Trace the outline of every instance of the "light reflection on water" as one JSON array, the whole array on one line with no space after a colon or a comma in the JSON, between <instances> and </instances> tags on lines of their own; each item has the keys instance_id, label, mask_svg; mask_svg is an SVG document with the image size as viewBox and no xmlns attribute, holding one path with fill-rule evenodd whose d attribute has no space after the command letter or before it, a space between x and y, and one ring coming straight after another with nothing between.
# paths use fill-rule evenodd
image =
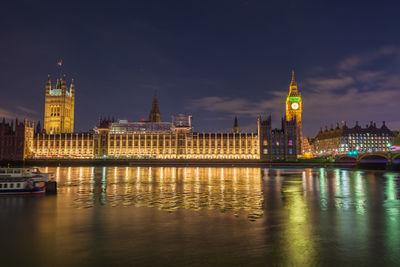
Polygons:
<instances>
[{"instance_id":1,"label":"light reflection on water","mask_svg":"<svg viewBox=\"0 0 400 267\"><path fill-rule=\"evenodd\" d=\"M89 265L131 265L135 263L139 266L158 265L194 265L198 266L233 265L324 266L351 265L355 266L400 265L400 174L388 172L371 172L356 170L316 168L242 168L172 167L46 167L41 170L55 173L59 188L57 196L48 196L36 198L5 197L0 199L0 226L8 231L3 232L0 248L4 255L13 255L12 260L19 259L19 265L27 265L33 257L41 265L78 265L85 261ZM26 257L19 258L12 253L20 248L21 244L26 247Z\"/></svg>"},{"instance_id":2,"label":"light reflection on water","mask_svg":"<svg viewBox=\"0 0 400 267\"><path fill-rule=\"evenodd\" d=\"M64 194L75 197L73 204L79 208L90 208L97 204L116 206L154 207L169 212L173 212L179 208L194 210L207 209L225 212L231 212L236 215L242 210L247 212L249 220L255 220L263 216L263 200L261 172L259 168L210 168L188 167L181 168L169 167L97 167L59 168L47 168L51 172L55 172L59 194ZM95 191L98 186L101 190Z\"/></svg>"}]
</instances>

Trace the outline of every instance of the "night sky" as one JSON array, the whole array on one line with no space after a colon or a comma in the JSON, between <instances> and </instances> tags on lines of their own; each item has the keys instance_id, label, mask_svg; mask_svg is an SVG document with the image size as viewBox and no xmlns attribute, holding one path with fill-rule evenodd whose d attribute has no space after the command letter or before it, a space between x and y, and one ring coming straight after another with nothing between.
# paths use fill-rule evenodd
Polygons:
<instances>
[{"instance_id":1,"label":"night sky","mask_svg":"<svg viewBox=\"0 0 400 267\"><path fill-rule=\"evenodd\" d=\"M236 114L242 131L254 130L257 114L272 114L274 126L279 126L280 119L284 114L284 103L291 77L291 69L295 70L296 79L303 97L303 135L315 136L320 128L344 120L351 126L357 120L363 125L374 119L379 127L384 119L392 130L400 129L400 55L399 20L400 1L263 1L259 0L195 1L70 1L33 1L9 1L0 3L0 87L1 93L0 116L10 119L17 117L43 121L44 97L47 74L51 74L53 85L61 73L56 64L59 59L63 60L62 72L67 75L68 84L73 77L76 85L75 130L86 131L93 128L101 114L134 121L148 118L154 91L158 91L161 111L164 121L169 121L173 113L192 113L195 131L230 131Z\"/></svg>"}]
</instances>

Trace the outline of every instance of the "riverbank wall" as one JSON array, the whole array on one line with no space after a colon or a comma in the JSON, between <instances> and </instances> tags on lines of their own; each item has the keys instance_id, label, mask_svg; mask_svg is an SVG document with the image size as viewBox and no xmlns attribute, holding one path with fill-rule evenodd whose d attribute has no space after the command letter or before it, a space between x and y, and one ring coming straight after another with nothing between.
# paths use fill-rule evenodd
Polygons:
<instances>
[{"instance_id":1,"label":"riverbank wall","mask_svg":"<svg viewBox=\"0 0 400 267\"><path fill-rule=\"evenodd\" d=\"M182 166L190 166L219 167L217 166L226 167L277 167L281 166L286 167L344 167L349 168L356 167L356 164L352 163L339 163L331 162L309 161L304 161L288 162L284 161L268 162L257 160L155 160L147 159L143 160L125 159L83 159L79 160L61 159L48 159L42 160L38 159L36 160L12 161L0 161L0 166L5 167L20 167L43 166L173 166L177 167Z\"/></svg>"},{"instance_id":2,"label":"riverbank wall","mask_svg":"<svg viewBox=\"0 0 400 267\"><path fill-rule=\"evenodd\" d=\"M290 161L281 161L267 162L259 160L175 160L136 159L78 159L37 159L33 160L13 161L0 161L0 167L22 167L55 166L106 166L144 166L187 167L193 166L202 167L263 167L267 168L278 167L309 167L316 168L320 167L329 168L351 168L375 170L387 170L400 171L400 166L396 165L374 164L361 164L354 162L338 162L324 161L312 159L308 160L303 159L301 160L289 162Z\"/></svg>"}]
</instances>

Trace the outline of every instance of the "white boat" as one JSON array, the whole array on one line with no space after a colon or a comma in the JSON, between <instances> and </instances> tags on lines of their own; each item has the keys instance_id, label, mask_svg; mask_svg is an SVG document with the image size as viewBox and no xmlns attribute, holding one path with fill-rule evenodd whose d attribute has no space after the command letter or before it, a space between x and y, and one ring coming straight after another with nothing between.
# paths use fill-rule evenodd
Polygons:
<instances>
[{"instance_id":1,"label":"white boat","mask_svg":"<svg viewBox=\"0 0 400 267\"><path fill-rule=\"evenodd\" d=\"M46 183L49 182L52 177L52 173L44 173L40 172L38 168L0 168L0 195L21 194L42 194L46 192Z\"/></svg>"}]
</instances>

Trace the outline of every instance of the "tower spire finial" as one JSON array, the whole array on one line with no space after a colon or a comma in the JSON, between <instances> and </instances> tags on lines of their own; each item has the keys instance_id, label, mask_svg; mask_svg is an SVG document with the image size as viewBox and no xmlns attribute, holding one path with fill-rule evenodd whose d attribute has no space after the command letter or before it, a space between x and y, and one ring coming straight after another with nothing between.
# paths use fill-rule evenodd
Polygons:
<instances>
[{"instance_id":1,"label":"tower spire finial","mask_svg":"<svg viewBox=\"0 0 400 267\"><path fill-rule=\"evenodd\" d=\"M290 89L291 93L293 91L297 91L297 85L295 80L294 69L292 69L292 77L290 85Z\"/></svg>"},{"instance_id":2,"label":"tower spire finial","mask_svg":"<svg viewBox=\"0 0 400 267\"><path fill-rule=\"evenodd\" d=\"M155 90L153 99L152 108L150 112L149 119L150 122L161 122L161 115L159 107L158 99L157 94L157 90Z\"/></svg>"},{"instance_id":3,"label":"tower spire finial","mask_svg":"<svg viewBox=\"0 0 400 267\"><path fill-rule=\"evenodd\" d=\"M239 133L238 122L237 116L235 116L233 129L233 133Z\"/></svg>"},{"instance_id":4,"label":"tower spire finial","mask_svg":"<svg viewBox=\"0 0 400 267\"><path fill-rule=\"evenodd\" d=\"M296 84L295 79L294 69L292 69L292 76L291 83L292 85Z\"/></svg>"}]
</instances>

